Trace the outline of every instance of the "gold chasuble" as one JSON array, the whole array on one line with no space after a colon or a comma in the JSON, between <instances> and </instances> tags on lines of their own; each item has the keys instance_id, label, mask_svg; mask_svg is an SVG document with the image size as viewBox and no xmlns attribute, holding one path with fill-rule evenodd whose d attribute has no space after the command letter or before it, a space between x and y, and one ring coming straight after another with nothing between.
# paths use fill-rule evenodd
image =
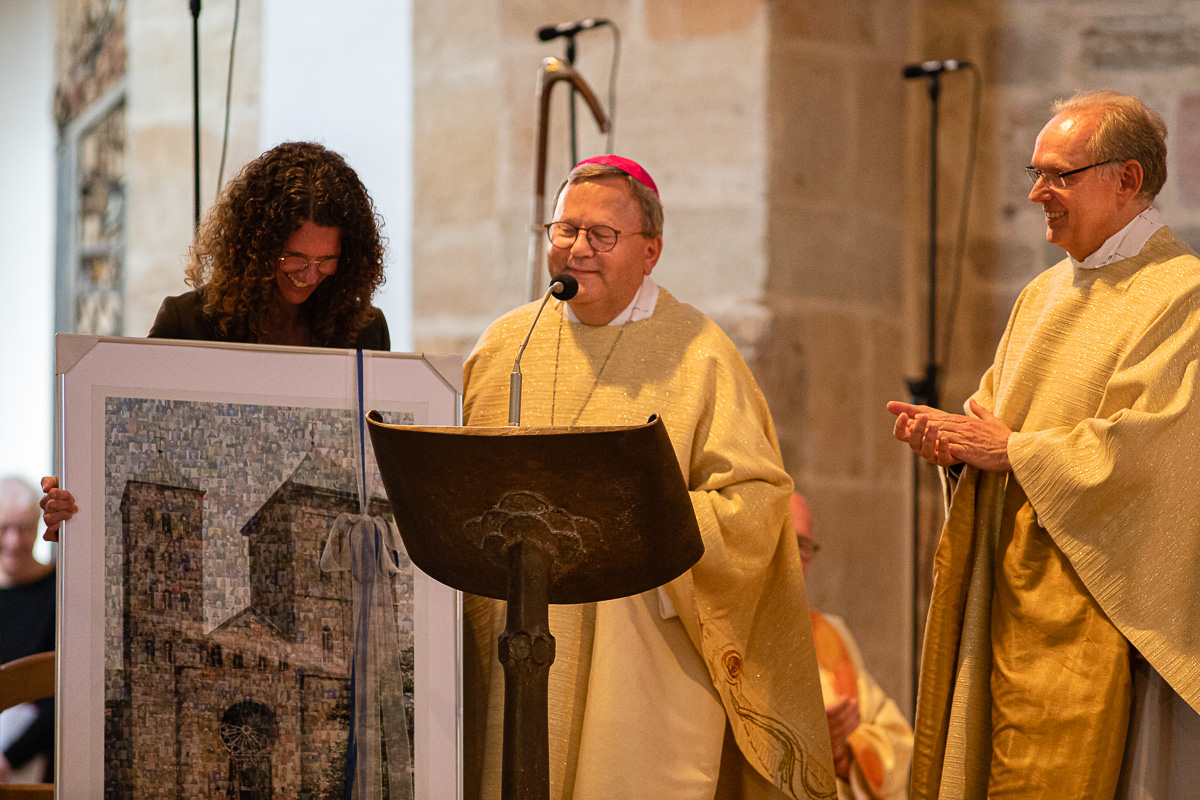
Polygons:
<instances>
[{"instance_id":1,"label":"gold chasuble","mask_svg":"<svg viewBox=\"0 0 1200 800\"><path fill-rule=\"evenodd\" d=\"M550 766L552 798L835 798L836 790L798 550L789 525L790 478L782 467L773 424L761 393L736 348L711 320L661 289L652 316L620 325L594 327L570 322L560 301L551 301L533 333L523 359L523 425L641 425L654 413L662 416L690 491L706 550L700 562L664 589L598 604L550 606L550 630L556 640L556 659L550 671ZM504 625L503 602L468 596L465 603L466 742L465 775L468 798L499 796L504 679L495 646ZM471 426L502 426L507 422L509 377L515 353L537 310L534 303L509 312L487 330L465 364L464 420Z\"/></svg>"},{"instance_id":2,"label":"gold chasuble","mask_svg":"<svg viewBox=\"0 0 1200 800\"><path fill-rule=\"evenodd\" d=\"M974 397L1014 431L1008 446L1012 474L962 470L935 558L933 596L925 635L912 780L912 799L1053 798L1057 800L1107 800L1114 797L1126 750L1131 696L1130 659L1144 659L1194 711L1200 707L1200 407L1195 401L1200 350L1200 260L1164 226L1155 233L1137 256L1094 269L1076 269L1067 259L1036 278L1019 297L994 360Z\"/></svg>"}]
</instances>

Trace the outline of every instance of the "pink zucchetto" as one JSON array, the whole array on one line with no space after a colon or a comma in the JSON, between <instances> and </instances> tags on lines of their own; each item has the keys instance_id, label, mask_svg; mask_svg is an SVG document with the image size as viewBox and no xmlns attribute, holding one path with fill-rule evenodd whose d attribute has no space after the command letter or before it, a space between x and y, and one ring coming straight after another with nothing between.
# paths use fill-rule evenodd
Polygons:
<instances>
[{"instance_id":1,"label":"pink zucchetto","mask_svg":"<svg viewBox=\"0 0 1200 800\"><path fill-rule=\"evenodd\" d=\"M612 154L606 154L583 159L574 168L587 164L600 164L614 167L623 171L639 181L653 192L658 197L659 193L655 183L646 170L639 164L631 159Z\"/></svg>"}]
</instances>

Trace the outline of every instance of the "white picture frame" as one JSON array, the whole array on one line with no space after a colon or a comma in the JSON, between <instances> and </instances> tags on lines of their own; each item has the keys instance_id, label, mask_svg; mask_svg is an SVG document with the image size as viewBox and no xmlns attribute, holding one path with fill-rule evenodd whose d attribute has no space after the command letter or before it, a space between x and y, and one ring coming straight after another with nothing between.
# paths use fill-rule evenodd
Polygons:
<instances>
[{"instance_id":1,"label":"white picture frame","mask_svg":"<svg viewBox=\"0 0 1200 800\"><path fill-rule=\"evenodd\" d=\"M306 627L317 624L298 599L290 606L291 640L303 659L331 658L335 667L289 664L285 656L224 664L220 645L204 644L225 635L248 605L266 606L260 584L282 593L282 581L256 578L247 528L308 463L332 464L336 475L357 474L361 363L362 408L420 425L461 425L461 358L363 351L361 362L356 351L61 335L55 341L60 482L76 496L80 512L63 527L58 569L56 796L65 800L127 795L110 787L118 771L140 769L138 747L129 746L128 766L112 767L115 750L105 754L114 716L122 716L123 742L150 722L161 738L171 726L120 693L141 697L135 684L156 680L150 666L175 677L172 692L181 696L185 671L199 695L224 682L210 679L214 672L277 670L244 680L248 686L307 681L311 696L323 675L337 673L347 633L336 625L321 628L321 657ZM429 578L411 565L414 784L417 800L462 796L461 594ZM207 768L209 786L197 785L196 759L214 759L212 747L177 745L175 789L169 796L205 796L221 784L221 765ZM315 763L312 742L297 743L294 730L279 723L281 746L301 748L301 755L281 755L267 784L296 791L298 762ZM183 485L180 517L173 498L159 521L147 509L144 534L128 487ZM176 619L187 653L176 656L174 644L153 645L159 637L134 637L126 605L144 620ZM179 697L173 724L181 742L198 723L220 711L216 700ZM294 584L310 579L311 549L306 538L284 557L309 565L295 570ZM368 497L383 496L383 483L367 475ZM264 634L242 627L239 641L261 642ZM177 478L145 479L146 470L173 470ZM197 648L208 648L209 663L193 667ZM175 567L195 560L201 563L199 576ZM183 541L182 545L140 546L152 534L155 542ZM219 425L206 421L213 408L223 414ZM164 760L145 744L147 763ZM368 436L364 446L370 466L374 463Z\"/></svg>"}]
</instances>

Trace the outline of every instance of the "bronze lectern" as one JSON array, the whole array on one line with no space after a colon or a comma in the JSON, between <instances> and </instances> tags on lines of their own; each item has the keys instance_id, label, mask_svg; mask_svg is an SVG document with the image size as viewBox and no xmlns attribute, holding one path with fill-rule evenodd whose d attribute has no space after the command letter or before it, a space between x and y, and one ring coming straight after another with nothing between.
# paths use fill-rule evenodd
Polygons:
<instances>
[{"instance_id":1,"label":"bronze lectern","mask_svg":"<svg viewBox=\"0 0 1200 800\"><path fill-rule=\"evenodd\" d=\"M505 679L502 799L531 800L549 797L547 705L548 672L555 655L554 640L548 629L548 604L584 603L628 596L661 586L692 567L704 550L684 479L661 418L633 427L479 428L394 426L383 424L377 411L368 415L372 443L400 534L413 563L432 578L461 591L507 601L507 626L498 643Z\"/></svg>"}]
</instances>

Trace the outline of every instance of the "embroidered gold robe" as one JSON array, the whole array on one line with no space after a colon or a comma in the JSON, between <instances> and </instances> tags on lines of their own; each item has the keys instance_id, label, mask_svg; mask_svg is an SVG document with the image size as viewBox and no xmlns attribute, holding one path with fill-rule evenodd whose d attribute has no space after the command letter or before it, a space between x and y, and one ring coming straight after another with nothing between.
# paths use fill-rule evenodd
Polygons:
<instances>
[{"instance_id":1,"label":"embroidered gold robe","mask_svg":"<svg viewBox=\"0 0 1200 800\"><path fill-rule=\"evenodd\" d=\"M1156 232L1137 256L1093 270L1075 269L1068 259L1043 273L1020 294L992 365L974 397L1014 430L1008 448L1012 474L989 473L966 467L958 482L935 558L934 590L925 637L912 778L912 798L1043 798L1093 800L1114 797L1130 720L1130 642L1192 709L1200 709L1200 615L1196 611L1200 579L1200 407L1195 400L1200 342L1200 260L1165 227Z\"/></svg>"},{"instance_id":2,"label":"embroidered gold robe","mask_svg":"<svg viewBox=\"0 0 1200 800\"><path fill-rule=\"evenodd\" d=\"M642 424L654 413L662 416L690 491L706 551L696 566L661 590L607 603L551 607L550 628L558 647L550 675L551 797L558 798L621 797L754 797L835 798L834 778L799 557L787 514L792 482L782 466L773 424L764 400L737 349L711 320L662 289L651 317L619 326L592 327L567 321L562 304L553 300L536 327L523 358L522 424L534 426ZM480 598L466 599L468 673L466 779L468 796L496 797L500 775L503 676L496 658L496 638L503 628L503 604ZM465 364L464 420L470 425L499 426L507 422L509 377L515 353L537 310L532 303L507 314L488 329Z\"/></svg>"}]
</instances>

